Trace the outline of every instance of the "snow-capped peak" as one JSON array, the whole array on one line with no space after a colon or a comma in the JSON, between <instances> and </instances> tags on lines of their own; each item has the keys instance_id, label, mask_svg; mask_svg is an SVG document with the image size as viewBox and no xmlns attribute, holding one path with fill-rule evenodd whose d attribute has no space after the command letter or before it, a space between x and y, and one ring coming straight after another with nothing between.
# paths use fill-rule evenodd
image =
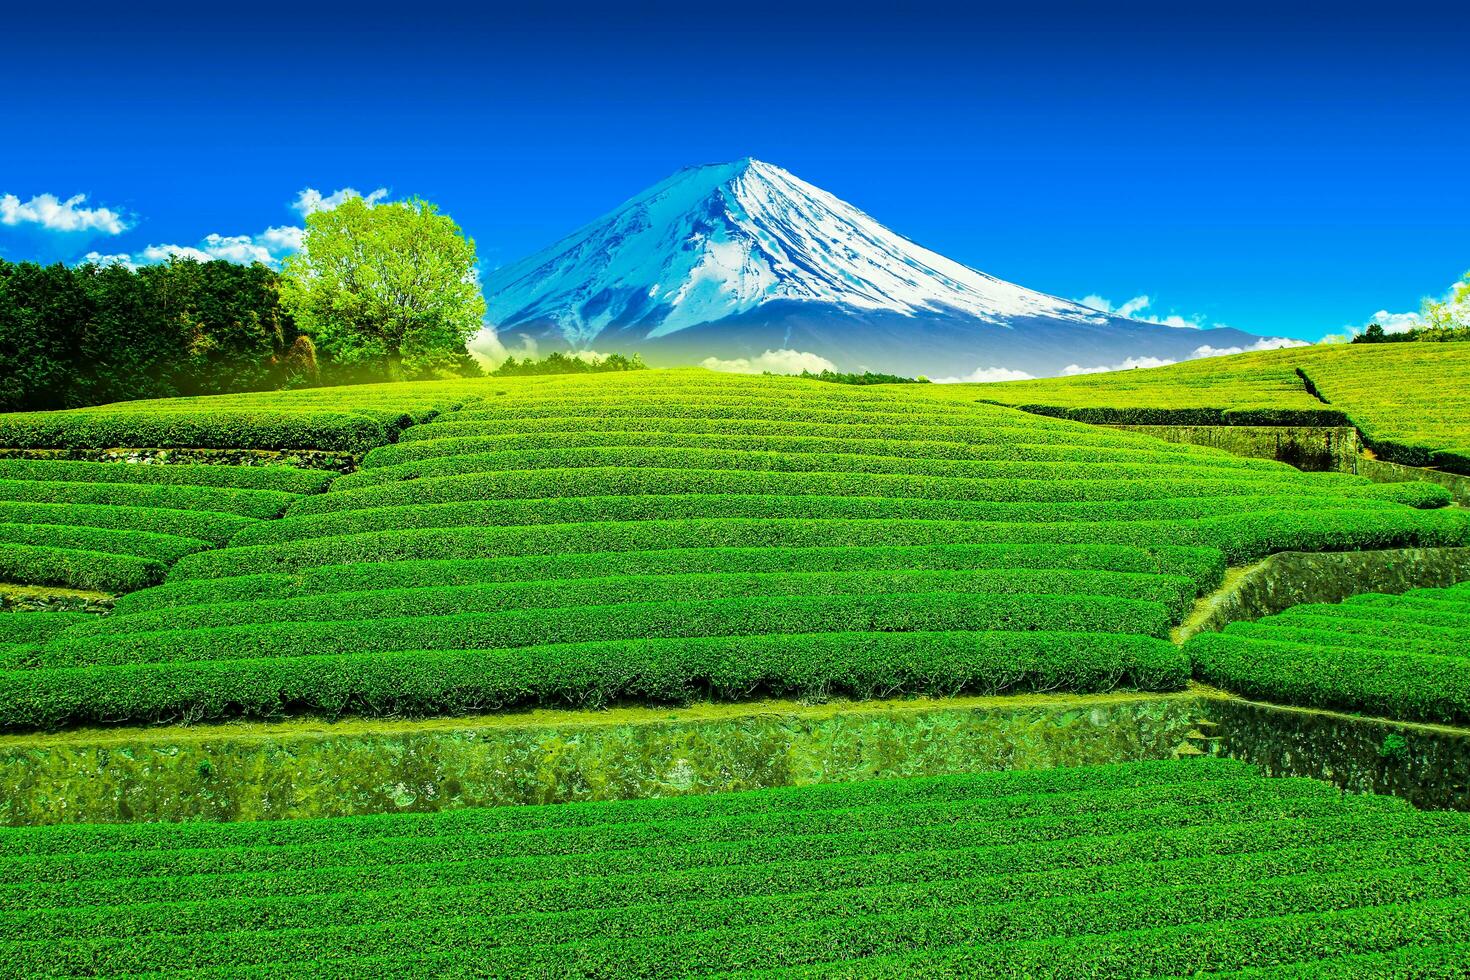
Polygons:
<instances>
[{"instance_id":1,"label":"snow-capped peak","mask_svg":"<svg viewBox=\"0 0 1470 980\"><path fill-rule=\"evenodd\" d=\"M746 312L774 301L822 304L863 312L964 315L1001 325L1014 318L1044 317L1096 323L1107 317L1080 305L1005 282L952 261L895 234L858 209L774 165L748 157L734 162L685 168L550 247L488 276L489 320L501 328L532 322L555 323L571 345L587 344L607 326L637 326L650 339Z\"/></svg>"}]
</instances>

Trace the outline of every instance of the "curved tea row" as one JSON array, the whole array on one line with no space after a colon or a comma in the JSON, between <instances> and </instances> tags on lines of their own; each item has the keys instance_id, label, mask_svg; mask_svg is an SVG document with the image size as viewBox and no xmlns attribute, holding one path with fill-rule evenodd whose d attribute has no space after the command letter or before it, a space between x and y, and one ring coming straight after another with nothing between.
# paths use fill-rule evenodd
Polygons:
<instances>
[{"instance_id":1,"label":"curved tea row","mask_svg":"<svg viewBox=\"0 0 1470 980\"><path fill-rule=\"evenodd\" d=\"M163 585L120 600L114 616L68 628L0 677L0 721L17 728L74 722L339 711L425 714L555 704L788 696L1180 688L1189 676L1189 660L1166 639L1195 596L1217 584L1225 566L1278 550L1460 543L1467 535L1466 515L1442 508L1448 493L1428 484L1377 485L987 406L942 403L898 389L857 389L806 381L680 371L487 382L476 404L413 427L321 494L293 502L281 519L239 528L228 547L184 556Z\"/></svg>"},{"instance_id":2,"label":"curved tea row","mask_svg":"<svg viewBox=\"0 0 1470 980\"><path fill-rule=\"evenodd\" d=\"M0 830L0 956L11 973L31 977L111 976L328 977L521 976L635 978L726 976L1097 978L1198 976L1203 963L1214 977L1454 977L1470 957L1463 926L1470 914L1470 814L1418 812L1396 798L1343 795L1327 783L1262 777L1242 763L1204 760L868 782L654 800L250 823L51 827Z\"/></svg>"},{"instance_id":3,"label":"curved tea row","mask_svg":"<svg viewBox=\"0 0 1470 980\"><path fill-rule=\"evenodd\" d=\"M1354 710L1408 720L1470 725L1470 583L1444 589L1416 589L1401 595L1360 594L1339 604L1303 604L1254 622L1232 623L1221 633L1199 635L1186 646L1201 677L1243 694L1314 706Z\"/></svg>"},{"instance_id":4,"label":"curved tea row","mask_svg":"<svg viewBox=\"0 0 1470 980\"><path fill-rule=\"evenodd\" d=\"M8 458L0 460L0 581L110 592L137 590L160 581L172 563L193 552L222 545L248 525L280 515L296 498L322 490L332 474L284 467L247 467L200 465L153 465Z\"/></svg>"}]
</instances>

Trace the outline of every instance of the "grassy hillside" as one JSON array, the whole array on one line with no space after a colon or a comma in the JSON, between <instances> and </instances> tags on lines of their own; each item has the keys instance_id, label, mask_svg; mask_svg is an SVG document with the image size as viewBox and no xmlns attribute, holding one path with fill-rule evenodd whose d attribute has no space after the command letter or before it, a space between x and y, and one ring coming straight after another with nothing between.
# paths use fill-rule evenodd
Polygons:
<instances>
[{"instance_id":1,"label":"grassy hillside","mask_svg":"<svg viewBox=\"0 0 1470 980\"><path fill-rule=\"evenodd\" d=\"M940 400L976 398L1024 408L1028 411L1086 421L1149 424L1340 424L1345 420L1359 428L1368 446L1384 458L1410 465L1432 465L1470 474L1470 344L1406 343L1389 345L1338 345L1289 349L1191 361L1165 367L1062 378L977 385L931 386L925 393Z\"/></svg>"},{"instance_id":2,"label":"grassy hillside","mask_svg":"<svg viewBox=\"0 0 1470 980\"><path fill-rule=\"evenodd\" d=\"M1224 567L1279 550L1464 543L1468 521L1428 484L1379 485L984 405L946 402L911 393L925 386L854 388L809 381L680 371L480 382L466 408L440 414L367 455L360 470L288 505L282 519L240 526L225 547L180 557L163 586L126 597L112 616L71 627L0 661L0 723L13 727L306 711L422 714L552 704L787 696L1179 688L1188 676L1188 660L1165 638L1196 595L1216 585Z\"/></svg>"},{"instance_id":3,"label":"grassy hillside","mask_svg":"<svg viewBox=\"0 0 1470 980\"><path fill-rule=\"evenodd\" d=\"M257 977L591 976L609 978L724 976L1103 978L1180 976L1362 978L1460 976L1470 953L1463 927L1470 914L1470 815L1421 813L1390 797L1345 797L1325 783L1260 777L1250 767L1218 759L1078 769L871 782L660 800L238 824L84 826L0 830L0 952L7 974L33 977L167 975Z\"/></svg>"}]
</instances>

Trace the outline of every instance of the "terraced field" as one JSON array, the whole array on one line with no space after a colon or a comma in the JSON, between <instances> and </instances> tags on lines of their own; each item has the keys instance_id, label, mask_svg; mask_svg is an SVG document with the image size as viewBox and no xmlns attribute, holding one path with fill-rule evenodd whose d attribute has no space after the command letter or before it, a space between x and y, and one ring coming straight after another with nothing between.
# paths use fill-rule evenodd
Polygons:
<instances>
[{"instance_id":1,"label":"terraced field","mask_svg":"<svg viewBox=\"0 0 1470 980\"><path fill-rule=\"evenodd\" d=\"M1457 977L1470 957L1463 924L1470 918L1470 814L1421 813L1390 797L1345 797L1321 782L1262 778L1237 762L1199 761L859 783L672 799L241 824L0 829L0 972L14 976L346 977L505 976L639 978L705 976L939 977Z\"/></svg>"},{"instance_id":2,"label":"terraced field","mask_svg":"<svg viewBox=\"0 0 1470 980\"><path fill-rule=\"evenodd\" d=\"M1467 516L1445 508L1447 492L1426 484L1375 485L1343 474L1305 474L1285 466L982 405L942 403L901 389L857 389L785 378L744 378L697 371L487 381L471 406L412 427L320 494L293 501L281 519L238 528L225 548L180 557L165 585L122 599L113 615L58 632L0 677L0 723L20 729L83 722L278 715L283 712L435 714L539 704L585 706L632 701L1053 690L1178 689L1189 677L1188 659L1166 639L1196 595L1217 585L1224 568L1279 550L1456 544L1467 539Z\"/></svg>"},{"instance_id":3,"label":"terraced field","mask_svg":"<svg viewBox=\"0 0 1470 980\"><path fill-rule=\"evenodd\" d=\"M1323 707L1347 709L1382 716L1466 725L1470 723L1470 583L1446 589L1417 589L1402 595L1361 594L1338 604L1302 604L1262 620L1229 624L1223 632L1200 635L1186 646L1199 677L1247 695Z\"/></svg>"},{"instance_id":4,"label":"terraced field","mask_svg":"<svg viewBox=\"0 0 1470 980\"><path fill-rule=\"evenodd\" d=\"M455 380L409 384L385 384L133 401L62 411L0 414L0 446L21 449L188 448L363 451L392 441L404 428L479 398L486 389L486 381Z\"/></svg>"},{"instance_id":5,"label":"terraced field","mask_svg":"<svg viewBox=\"0 0 1470 980\"><path fill-rule=\"evenodd\" d=\"M0 458L0 581L115 593L143 588L161 581L170 565L185 555L222 545L246 526L279 516L300 495L320 492L333 474L282 467L248 467L197 465L166 466Z\"/></svg>"},{"instance_id":6,"label":"terraced field","mask_svg":"<svg viewBox=\"0 0 1470 980\"><path fill-rule=\"evenodd\" d=\"M1164 424L1353 424L1360 430L1368 446L1382 458L1412 466L1432 466L1470 474L1470 345L1451 343L1398 343L1382 345L1339 345L1289 349L1191 361L1158 368L1071 377L977 385L928 386L927 396L941 400L979 398L1043 414L1097 423Z\"/></svg>"}]
</instances>

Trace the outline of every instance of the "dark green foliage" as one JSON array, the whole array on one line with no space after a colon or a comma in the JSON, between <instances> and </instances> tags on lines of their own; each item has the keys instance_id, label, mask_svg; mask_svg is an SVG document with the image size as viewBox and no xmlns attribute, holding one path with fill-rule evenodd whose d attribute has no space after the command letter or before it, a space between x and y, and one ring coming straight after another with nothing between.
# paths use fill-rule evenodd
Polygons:
<instances>
[{"instance_id":1,"label":"dark green foliage","mask_svg":"<svg viewBox=\"0 0 1470 980\"><path fill-rule=\"evenodd\" d=\"M74 547L25 544L5 539L5 528L0 525L0 581L45 586L56 586L96 592L127 592L145 588L163 580L168 566L164 560L125 554L84 550L84 543L74 536L52 535L52 540L60 539L72 543ZM109 547L118 546L104 539L102 543Z\"/></svg>"},{"instance_id":2,"label":"dark green foliage","mask_svg":"<svg viewBox=\"0 0 1470 980\"><path fill-rule=\"evenodd\" d=\"M341 411L296 412L267 410L252 411L160 410L148 413L85 409L66 413L21 413L0 416L0 444L10 447L31 448L195 447L206 448L343 450L361 452L390 441L400 426L367 415Z\"/></svg>"},{"instance_id":3,"label":"dark green foliage","mask_svg":"<svg viewBox=\"0 0 1470 980\"><path fill-rule=\"evenodd\" d=\"M60 482L41 480L0 480L0 501L4 503L124 507L217 512L261 519L276 517L296 495L280 491L175 485L86 482Z\"/></svg>"},{"instance_id":4,"label":"dark green foliage","mask_svg":"<svg viewBox=\"0 0 1470 980\"><path fill-rule=\"evenodd\" d=\"M1073 407L1028 404L1016 406L1021 410L1038 415L1100 425L1110 424L1186 426L1191 425L1320 426L1342 426L1351 424L1343 412L1324 406L1320 409L1271 409L1265 408L1229 409L1190 407Z\"/></svg>"},{"instance_id":5,"label":"dark green foliage","mask_svg":"<svg viewBox=\"0 0 1470 980\"><path fill-rule=\"evenodd\" d=\"M487 374L491 377L507 377L572 374L592 374L643 370L647 367L636 352L631 358L616 353L594 358L584 358L555 351L539 360L529 357L519 361L512 356Z\"/></svg>"},{"instance_id":6,"label":"dark green foliage","mask_svg":"<svg viewBox=\"0 0 1470 980\"><path fill-rule=\"evenodd\" d=\"M1354 335L1350 343L1357 344L1423 342L1463 342L1470 341L1470 327L1439 327L1429 326L1391 333L1386 332L1378 323L1371 323L1362 334Z\"/></svg>"},{"instance_id":7,"label":"dark green foliage","mask_svg":"<svg viewBox=\"0 0 1470 980\"><path fill-rule=\"evenodd\" d=\"M316 492L324 487L331 474L278 467L257 468L201 465L154 465L53 460L0 459L0 581L111 592L141 589L160 581L168 564L189 553L221 544L252 522L277 516L300 492Z\"/></svg>"},{"instance_id":8,"label":"dark green foliage","mask_svg":"<svg viewBox=\"0 0 1470 980\"><path fill-rule=\"evenodd\" d=\"M591 976L640 980L710 975L1091 978L1213 976L1266 977L1450 977L1470 906L1470 817L1417 812L1395 799L1343 796L1327 785L1303 780L1267 780L1241 764L1209 760L869 782L654 800L254 823L50 827L0 830L0 911L9 925L0 953L16 975L125 975L172 971L236 977Z\"/></svg>"},{"instance_id":9,"label":"dark green foliage","mask_svg":"<svg viewBox=\"0 0 1470 980\"><path fill-rule=\"evenodd\" d=\"M730 548L942 545L952 543L1031 545L1075 545L1098 544L1148 548L1163 540L1188 547L1216 547L1231 564L1257 559L1278 550L1330 550L1359 547L1460 545L1466 538L1467 515L1451 510L1426 511L1344 507L1340 509L1273 511L1192 521L1068 522L1024 524L898 519L884 520L749 518L681 519L613 522L385 530L264 545L231 547L228 552L193 555L175 568L175 579L219 577L270 572L292 572L321 565L435 558L479 558L487 554L530 555L646 550L653 542L669 548L726 547Z\"/></svg>"},{"instance_id":10,"label":"dark green foliage","mask_svg":"<svg viewBox=\"0 0 1470 980\"><path fill-rule=\"evenodd\" d=\"M1306 604L1253 623L1231 624L1223 633L1199 635L1186 646L1199 677L1251 696L1318 707L1342 708L1401 719L1462 724L1470 723L1470 590L1460 585L1451 589L1415 590L1403 596L1362 596L1339 605Z\"/></svg>"},{"instance_id":11,"label":"dark green foliage","mask_svg":"<svg viewBox=\"0 0 1470 980\"><path fill-rule=\"evenodd\" d=\"M785 596L922 594L947 592L998 595L1059 596L1090 596L1163 603L1170 619L1179 618L1196 595L1194 582L1184 577L1053 569L1008 568L991 570L935 570L788 572L637 575L434 586L415 581L412 586L360 591L337 591L279 601L255 594L239 600L203 601L201 593L191 605L100 618L81 633L94 637L149 630L173 630L273 622L354 620L414 616L434 616L533 608L549 609L633 603ZM254 583L269 590L272 584Z\"/></svg>"},{"instance_id":12,"label":"dark green foliage","mask_svg":"<svg viewBox=\"0 0 1470 980\"><path fill-rule=\"evenodd\" d=\"M558 628L542 632L543 616L506 614L269 627L118 636L119 657L148 657L150 661L74 668L47 666L72 653L114 656L100 645L65 647L66 632L40 652L36 669L0 671L0 728L30 729L89 723L280 715L284 712L432 715L499 710L534 705L590 708L621 702L683 703L699 698L850 696L860 698L1065 690L1092 693L1122 686L1169 690L1184 686L1188 664L1171 643L1147 636L1080 632L955 632L952 625L971 622L974 603L950 597L906 597L904 610L871 601L766 601L706 609L596 607L558 615ZM570 636L646 634L662 629L673 636L554 643ZM828 633L780 632L847 624L853 630ZM607 616L634 616L615 629L606 629ZM455 644L478 643L487 649L455 649ZM490 646L548 640L550 645ZM209 650L205 640L237 646ZM1084 630L1098 625L1073 615ZM698 635L740 629L742 635ZM230 655L239 659L187 659Z\"/></svg>"},{"instance_id":13,"label":"dark green foliage","mask_svg":"<svg viewBox=\"0 0 1470 980\"><path fill-rule=\"evenodd\" d=\"M898 384L929 383L929 379L921 376L916 378L865 371L861 373L843 373L824 369L819 372L803 371L799 376L805 379L852 385Z\"/></svg>"},{"instance_id":14,"label":"dark green foliage","mask_svg":"<svg viewBox=\"0 0 1470 980\"><path fill-rule=\"evenodd\" d=\"M153 609L345 592L626 576L856 572L886 570L1016 571L1019 581L1026 581L1029 572L1076 571L1144 577L1189 584L1195 592L1215 587L1223 575L1223 562L1218 550L1169 547L1150 549L1089 545L1063 546L1027 545L940 545L909 547L858 546L835 548L774 547L739 549L702 548L507 557L407 561L324 566L305 569L298 575L263 574L221 578L182 579L119 599L114 610L119 616Z\"/></svg>"},{"instance_id":15,"label":"dark green foliage","mask_svg":"<svg viewBox=\"0 0 1470 980\"><path fill-rule=\"evenodd\" d=\"M279 491L292 494L313 494L321 492L336 474L328 471L303 469L286 466L256 466L189 464L157 465L34 459L4 458L0 460L0 481L28 480L76 483L110 483L230 488Z\"/></svg>"},{"instance_id":16,"label":"dark green foliage","mask_svg":"<svg viewBox=\"0 0 1470 980\"><path fill-rule=\"evenodd\" d=\"M292 354L298 335L290 317L279 307L275 273L264 266L182 260L141 268L16 264L0 260L0 411L71 408L119 400L277 388L305 379L314 365Z\"/></svg>"}]
</instances>

